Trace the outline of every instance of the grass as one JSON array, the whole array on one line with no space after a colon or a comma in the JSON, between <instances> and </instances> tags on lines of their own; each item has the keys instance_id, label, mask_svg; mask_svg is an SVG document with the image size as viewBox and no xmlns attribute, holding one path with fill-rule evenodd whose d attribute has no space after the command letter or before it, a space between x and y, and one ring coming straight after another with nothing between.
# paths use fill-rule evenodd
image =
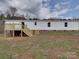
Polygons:
<instances>
[{"instance_id":1,"label":"grass","mask_svg":"<svg viewBox=\"0 0 79 59\"><path fill-rule=\"evenodd\" d=\"M46 41L40 41L41 44L39 44L39 47L44 48L62 48L60 47L64 48L68 48L72 46L73 44L74 46L73 41L68 40L64 40L60 41L61 40L55 41L48 41L44 40ZM74 43L76 43L75 41Z\"/></svg>"},{"instance_id":2,"label":"grass","mask_svg":"<svg viewBox=\"0 0 79 59\"><path fill-rule=\"evenodd\" d=\"M79 31L50 31L43 34L51 35L79 35ZM47 34L47 33L48 33L49 34Z\"/></svg>"},{"instance_id":3,"label":"grass","mask_svg":"<svg viewBox=\"0 0 79 59\"><path fill-rule=\"evenodd\" d=\"M51 49L51 48L54 49L54 48L61 48L64 49L65 52L68 52L68 51L74 51L74 52L77 52L79 54L79 48L73 48L74 45L75 45L75 42L76 44L79 44L79 43L77 43L77 41L74 41L72 40L70 41L70 40L63 40L63 41L60 41L58 40L58 41L50 41L46 39L43 39L39 41L39 40L36 40L35 43L33 43L33 45L32 44L30 45L26 42L26 45L25 42L21 44L21 43L17 44L16 45L13 44L12 45L10 45L7 43L7 44L3 43L2 44L0 43L0 59L10 59L10 58L13 58L13 56L17 54L20 55L21 54L29 51L32 51L36 53L32 53L35 56L36 59L44 59L46 57L44 56L45 52L43 50L45 50L45 49ZM28 49L27 49L27 45L28 45ZM63 57L61 59L64 58L65 59L65 57ZM36 43L36 42L39 42L39 43ZM12 47L12 45L15 45ZM36 46L35 44L37 44ZM49 56L46 56L49 57ZM13 49L11 50L11 49ZM74 44L73 43L74 43ZM29 47L30 47L30 48ZM42 51L41 50L42 50ZM49 54L49 53L48 54ZM60 58L59 59L60 59Z\"/></svg>"},{"instance_id":4,"label":"grass","mask_svg":"<svg viewBox=\"0 0 79 59\"><path fill-rule=\"evenodd\" d=\"M35 53L35 58L38 59L44 59L44 56L42 52L39 51Z\"/></svg>"},{"instance_id":5,"label":"grass","mask_svg":"<svg viewBox=\"0 0 79 59\"><path fill-rule=\"evenodd\" d=\"M72 35L76 35L77 34L78 36L78 32L73 33L75 32L70 32L67 33L68 32L63 33L64 32L60 33L62 32L50 33L49 31L48 36L43 36L43 35L31 38L23 38L27 40L16 41L12 40L13 41L1 40L0 41L0 59L20 59L18 58L23 56L24 57L30 53L32 55L33 59L55 59L53 58L62 59L67 59L66 56L63 55L63 56L62 55L62 54L66 54L68 52L76 52L77 56L79 56L79 38L71 40L69 37L67 38L64 36L63 40L61 36L60 38L57 36L53 38L55 39L50 38L50 35L61 35L59 34L64 35L62 34L67 35L69 34L68 33L70 34L68 35L72 34ZM62 57L59 57L58 58L58 54L61 56L62 56ZM24 58L19 58L22 59Z\"/></svg>"},{"instance_id":6,"label":"grass","mask_svg":"<svg viewBox=\"0 0 79 59\"><path fill-rule=\"evenodd\" d=\"M59 59L67 59L67 57L65 56L61 56L63 57L59 57Z\"/></svg>"}]
</instances>

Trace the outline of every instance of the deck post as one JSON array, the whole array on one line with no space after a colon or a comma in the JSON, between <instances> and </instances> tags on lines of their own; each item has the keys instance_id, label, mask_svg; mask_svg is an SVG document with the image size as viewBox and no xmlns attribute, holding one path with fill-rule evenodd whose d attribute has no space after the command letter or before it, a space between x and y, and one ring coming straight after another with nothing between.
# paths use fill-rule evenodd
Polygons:
<instances>
[{"instance_id":1,"label":"deck post","mask_svg":"<svg viewBox=\"0 0 79 59\"><path fill-rule=\"evenodd\" d=\"M15 30L14 32L15 28L15 24L13 22L13 39L15 35Z\"/></svg>"},{"instance_id":2,"label":"deck post","mask_svg":"<svg viewBox=\"0 0 79 59\"><path fill-rule=\"evenodd\" d=\"M7 37L6 34L6 30L4 30L4 39L8 38Z\"/></svg>"},{"instance_id":3,"label":"deck post","mask_svg":"<svg viewBox=\"0 0 79 59\"><path fill-rule=\"evenodd\" d=\"M22 29L21 31L21 39L23 35L22 33Z\"/></svg>"},{"instance_id":4,"label":"deck post","mask_svg":"<svg viewBox=\"0 0 79 59\"><path fill-rule=\"evenodd\" d=\"M14 39L14 35L15 33L13 29L13 31L13 37Z\"/></svg>"}]
</instances>

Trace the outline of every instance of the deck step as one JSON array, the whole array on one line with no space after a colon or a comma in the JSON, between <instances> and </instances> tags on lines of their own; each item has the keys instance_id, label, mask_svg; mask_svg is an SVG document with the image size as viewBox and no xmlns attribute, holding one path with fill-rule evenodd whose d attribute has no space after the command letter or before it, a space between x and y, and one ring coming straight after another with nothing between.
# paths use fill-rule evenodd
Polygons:
<instances>
[{"instance_id":1,"label":"deck step","mask_svg":"<svg viewBox=\"0 0 79 59\"><path fill-rule=\"evenodd\" d=\"M30 37L34 36L33 35L33 31L26 27L23 28L25 29L22 29L23 32Z\"/></svg>"}]
</instances>

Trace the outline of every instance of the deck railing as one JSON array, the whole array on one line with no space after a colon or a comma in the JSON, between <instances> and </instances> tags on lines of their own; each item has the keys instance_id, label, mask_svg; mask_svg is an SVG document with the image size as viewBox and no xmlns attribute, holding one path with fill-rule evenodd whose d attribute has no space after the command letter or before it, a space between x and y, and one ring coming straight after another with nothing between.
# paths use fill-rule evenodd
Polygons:
<instances>
[{"instance_id":1,"label":"deck railing","mask_svg":"<svg viewBox=\"0 0 79 59\"><path fill-rule=\"evenodd\" d=\"M21 30L21 25L22 24L5 24L4 28L5 27L4 29L7 30ZM16 28L16 26L20 26L19 28Z\"/></svg>"}]
</instances>

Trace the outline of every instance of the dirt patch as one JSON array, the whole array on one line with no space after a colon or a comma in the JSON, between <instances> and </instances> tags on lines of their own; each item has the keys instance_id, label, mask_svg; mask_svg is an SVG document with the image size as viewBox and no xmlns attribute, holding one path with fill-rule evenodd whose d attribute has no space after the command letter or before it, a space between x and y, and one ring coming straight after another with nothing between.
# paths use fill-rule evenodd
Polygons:
<instances>
[{"instance_id":1,"label":"dirt patch","mask_svg":"<svg viewBox=\"0 0 79 59\"><path fill-rule=\"evenodd\" d=\"M59 55L60 55L65 51L61 48L54 48L52 49L48 49L44 50L45 54L48 54L46 55L50 56L51 59L58 59Z\"/></svg>"},{"instance_id":2,"label":"dirt patch","mask_svg":"<svg viewBox=\"0 0 79 59\"><path fill-rule=\"evenodd\" d=\"M19 59L35 59L35 57L30 53L26 53L21 55L20 55L16 58Z\"/></svg>"}]
</instances>

